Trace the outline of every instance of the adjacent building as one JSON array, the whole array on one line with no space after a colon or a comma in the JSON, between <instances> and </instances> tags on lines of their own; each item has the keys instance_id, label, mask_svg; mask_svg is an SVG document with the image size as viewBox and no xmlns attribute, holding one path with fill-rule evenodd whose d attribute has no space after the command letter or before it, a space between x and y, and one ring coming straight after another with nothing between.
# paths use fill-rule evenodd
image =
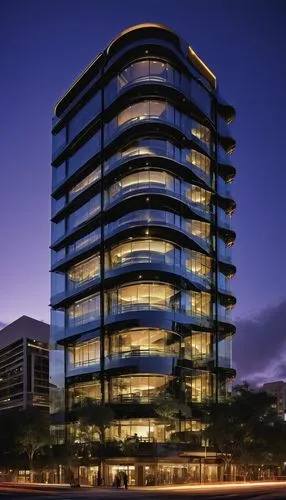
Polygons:
<instances>
[{"instance_id":1,"label":"adjacent building","mask_svg":"<svg viewBox=\"0 0 286 500\"><path fill-rule=\"evenodd\" d=\"M34 406L49 409L49 339L50 329L49 325L45 323L26 316L23 316L2 329L0 332L0 411L11 409L25 409L30 406Z\"/></svg>"},{"instance_id":2,"label":"adjacent building","mask_svg":"<svg viewBox=\"0 0 286 500\"><path fill-rule=\"evenodd\" d=\"M144 24L125 30L97 57L57 104L53 121L51 269L52 273L51 314L51 368L53 430L59 442L79 440L76 425L70 422L70 410L90 396L101 404L112 405L116 418L107 432L107 440L122 442L135 437L137 446L130 456L116 454L107 458L105 482L110 483L118 471L126 470L131 484L180 483L200 480L216 480L219 476L219 459L200 437L205 423L200 420L198 409L204 401L221 401L231 392L231 381L235 374L231 364L231 342L235 329L230 312L236 301L230 289L231 280L236 270L231 261L231 248L236 236L230 225L235 203L231 195L231 184L236 173L230 156L236 145L229 128L236 111L220 97L215 76L189 45L175 33L162 25ZM173 429L157 417L154 402L167 393L192 407L192 419L178 418ZM96 462L93 467L80 467L88 482L96 470Z\"/></svg>"},{"instance_id":3,"label":"adjacent building","mask_svg":"<svg viewBox=\"0 0 286 500\"><path fill-rule=\"evenodd\" d=\"M276 398L276 402L277 414L283 421L286 420L286 383L283 381L276 381L274 382L264 383L261 389L265 391Z\"/></svg>"}]
</instances>

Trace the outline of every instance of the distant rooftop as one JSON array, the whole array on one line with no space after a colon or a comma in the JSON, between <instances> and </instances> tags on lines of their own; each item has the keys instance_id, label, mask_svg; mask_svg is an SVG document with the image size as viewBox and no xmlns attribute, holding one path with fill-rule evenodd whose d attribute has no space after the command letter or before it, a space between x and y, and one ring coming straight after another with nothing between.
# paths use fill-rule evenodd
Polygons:
<instances>
[{"instance_id":1,"label":"distant rooftop","mask_svg":"<svg viewBox=\"0 0 286 500\"><path fill-rule=\"evenodd\" d=\"M2 329L0 331L0 349L4 349L3 348L22 338L28 338L39 341L49 343L50 326L46 323L24 315L19 318Z\"/></svg>"}]
</instances>

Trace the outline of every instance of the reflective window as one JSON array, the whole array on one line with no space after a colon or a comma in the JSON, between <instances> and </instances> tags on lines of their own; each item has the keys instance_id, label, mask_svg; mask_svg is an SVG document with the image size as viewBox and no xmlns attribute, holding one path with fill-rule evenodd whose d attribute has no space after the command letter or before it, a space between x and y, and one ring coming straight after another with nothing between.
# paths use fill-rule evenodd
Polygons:
<instances>
[{"instance_id":1,"label":"reflective window","mask_svg":"<svg viewBox=\"0 0 286 500\"><path fill-rule=\"evenodd\" d=\"M93 120L100 111L101 104L101 100L100 93L97 93L83 106L69 122L69 140L71 140Z\"/></svg>"},{"instance_id":2,"label":"reflective window","mask_svg":"<svg viewBox=\"0 0 286 500\"><path fill-rule=\"evenodd\" d=\"M65 330L65 313L63 310L57 309L52 309L51 312L51 341L54 341L64 336Z\"/></svg>"},{"instance_id":3,"label":"reflective window","mask_svg":"<svg viewBox=\"0 0 286 500\"><path fill-rule=\"evenodd\" d=\"M68 254L72 254L85 249L100 240L100 230L99 228L78 239L68 246Z\"/></svg>"},{"instance_id":4,"label":"reflective window","mask_svg":"<svg viewBox=\"0 0 286 500\"><path fill-rule=\"evenodd\" d=\"M192 376L186 376L185 380L186 392L186 397L188 401L193 402L200 403L207 400L212 397L213 393L213 374L209 372L205 371L193 370Z\"/></svg>"},{"instance_id":5,"label":"reflective window","mask_svg":"<svg viewBox=\"0 0 286 500\"><path fill-rule=\"evenodd\" d=\"M171 157L175 157L175 146L170 142L159 139L141 139L135 142L134 142L108 159L105 163L105 171L108 171L112 165L123 158L126 158L134 156L149 155L157 155ZM179 151L177 147L177 151Z\"/></svg>"},{"instance_id":6,"label":"reflective window","mask_svg":"<svg viewBox=\"0 0 286 500\"><path fill-rule=\"evenodd\" d=\"M217 238L218 254L220 259L224 261L231 262L231 256L232 252L231 250L231 246L226 245L226 243L221 238Z\"/></svg>"},{"instance_id":7,"label":"reflective window","mask_svg":"<svg viewBox=\"0 0 286 500\"><path fill-rule=\"evenodd\" d=\"M137 61L133 63L122 71L118 76L119 87L122 88L128 84L142 81L149 80L161 82L168 82L174 85L175 81L175 70L167 63L163 61L157 60L145 60L141 61ZM176 83L179 81L178 72L176 72Z\"/></svg>"},{"instance_id":8,"label":"reflective window","mask_svg":"<svg viewBox=\"0 0 286 500\"><path fill-rule=\"evenodd\" d=\"M52 222L52 224L51 239L52 243L56 242L57 240L64 236L65 232L65 219L61 219L58 223Z\"/></svg>"},{"instance_id":9,"label":"reflective window","mask_svg":"<svg viewBox=\"0 0 286 500\"><path fill-rule=\"evenodd\" d=\"M186 269L194 274L205 278L211 280L212 265L212 261L210 257L195 251L186 249L184 251Z\"/></svg>"},{"instance_id":10,"label":"reflective window","mask_svg":"<svg viewBox=\"0 0 286 500\"><path fill-rule=\"evenodd\" d=\"M105 89L105 99L108 104L121 89L125 88L128 84L141 83L146 81L150 81L164 83L168 83L175 86L180 87L180 83L181 77L180 73L169 64L164 61L155 59L148 60L145 59L141 61L136 61L129 65L125 69L109 82Z\"/></svg>"},{"instance_id":11,"label":"reflective window","mask_svg":"<svg viewBox=\"0 0 286 500\"><path fill-rule=\"evenodd\" d=\"M212 118L212 101L211 94L201 85L195 80L192 80L191 87L191 99L196 103L200 110L201 110L210 118Z\"/></svg>"},{"instance_id":12,"label":"reflective window","mask_svg":"<svg viewBox=\"0 0 286 500\"><path fill-rule=\"evenodd\" d=\"M69 202L81 193L91 185L99 180L101 176L101 169L102 168L98 167L89 174L81 181L74 186L69 192Z\"/></svg>"},{"instance_id":13,"label":"reflective window","mask_svg":"<svg viewBox=\"0 0 286 500\"><path fill-rule=\"evenodd\" d=\"M219 341L218 344L218 350L219 366L227 367L228 368L232 366L232 337L230 336L224 339Z\"/></svg>"},{"instance_id":14,"label":"reflective window","mask_svg":"<svg viewBox=\"0 0 286 500\"><path fill-rule=\"evenodd\" d=\"M87 366L99 363L100 359L100 339L98 338L91 341L85 342L69 347L67 352L68 358L67 363L68 361L68 369L75 369L75 368Z\"/></svg>"},{"instance_id":15,"label":"reflective window","mask_svg":"<svg viewBox=\"0 0 286 500\"><path fill-rule=\"evenodd\" d=\"M86 203L78 209L71 214L68 218L68 229L70 230L75 228L89 219L95 216L100 210L100 193L98 195L92 198Z\"/></svg>"},{"instance_id":16,"label":"reflective window","mask_svg":"<svg viewBox=\"0 0 286 500\"><path fill-rule=\"evenodd\" d=\"M66 196L62 196L61 198L55 199L57 198L52 198L52 215L54 215L58 212L65 206L66 202Z\"/></svg>"},{"instance_id":17,"label":"reflective window","mask_svg":"<svg viewBox=\"0 0 286 500\"><path fill-rule=\"evenodd\" d=\"M77 301L68 308L67 312L68 320L68 324L70 328L74 328L99 319L100 309L100 297L98 293L97 295L93 295L79 301Z\"/></svg>"},{"instance_id":18,"label":"reflective window","mask_svg":"<svg viewBox=\"0 0 286 500\"><path fill-rule=\"evenodd\" d=\"M51 264L53 265L57 263L59 261L65 257L66 253L66 249L64 248L63 248L58 251L52 250L51 253Z\"/></svg>"},{"instance_id":19,"label":"reflective window","mask_svg":"<svg viewBox=\"0 0 286 500\"><path fill-rule=\"evenodd\" d=\"M60 131L52 135L52 143L53 153L55 154L57 151L58 150L65 146L67 142L66 129L64 126Z\"/></svg>"},{"instance_id":20,"label":"reflective window","mask_svg":"<svg viewBox=\"0 0 286 500\"><path fill-rule=\"evenodd\" d=\"M113 377L110 381L110 402L123 404L126 403L148 403L153 401L160 393L166 389L171 381L171 377L162 375L137 375L133 376L127 376Z\"/></svg>"},{"instance_id":21,"label":"reflective window","mask_svg":"<svg viewBox=\"0 0 286 500\"><path fill-rule=\"evenodd\" d=\"M220 195L226 197L231 197L231 182L225 182L225 181L219 174L217 177L217 190Z\"/></svg>"},{"instance_id":22,"label":"reflective window","mask_svg":"<svg viewBox=\"0 0 286 500\"><path fill-rule=\"evenodd\" d=\"M231 279L233 276L234 275L230 273L226 275L221 272L219 272L218 275L218 287L222 290L226 292L230 292L231 283Z\"/></svg>"},{"instance_id":23,"label":"reflective window","mask_svg":"<svg viewBox=\"0 0 286 500\"><path fill-rule=\"evenodd\" d=\"M58 167L53 166L52 175L52 183L53 187L57 186L57 185L65 180L66 176L66 162L64 162L57 166Z\"/></svg>"},{"instance_id":24,"label":"reflective window","mask_svg":"<svg viewBox=\"0 0 286 500\"><path fill-rule=\"evenodd\" d=\"M132 330L124 330L110 336L105 339L105 356L118 356L123 357L153 355L178 355L180 347L179 336L165 330L157 329L136 329Z\"/></svg>"},{"instance_id":25,"label":"reflective window","mask_svg":"<svg viewBox=\"0 0 286 500\"><path fill-rule=\"evenodd\" d=\"M193 361L209 358L212 353L212 334L209 332L200 332L192 331L192 335L185 337L184 341L185 347L185 358L188 359L195 360Z\"/></svg>"},{"instance_id":26,"label":"reflective window","mask_svg":"<svg viewBox=\"0 0 286 500\"><path fill-rule=\"evenodd\" d=\"M52 296L57 295L55 294L61 293L65 291L65 276L63 273L53 272L51 274L51 282Z\"/></svg>"},{"instance_id":27,"label":"reflective window","mask_svg":"<svg viewBox=\"0 0 286 500\"><path fill-rule=\"evenodd\" d=\"M226 213L222 208L218 207L217 211L218 219L218 225L222 227L231 228L231 222L232 220L231 215L230 213Z\"/></svg>"},{"instance_id":28,"label":"reflective window","mask_svg":"<svg viewBox=\"0 0 286 500\"><path fill-rule=\"evenodd\" d=\"M95 155L99 151L100 147L100 132L98 132L93 136L82 146L69 158L68 169L69 176L76 171Z\"/></svg>"},{"instance_id":29,"label":"reflective window","mask_svg":"<svg viewBox=\"0 0 286 500\"><path fill-rule=\"evenodd\" d=\"M68 279L68 288L72 290L77 288L83 285L92 280L99 275L100 269L100 259L99 255L96 255L79 263L74 265L69 269L67 273Z\"/></svg>"},{"instance_id":30,"label":"reflective window","mask_svg":"<svg viewBox=\"0 0 286 500\"><path fill-rule=\"evenodd\" d=\"M52 415L57 413L63 416L65 411L65 358L64 347L52 341L55 339L52 335L49 353L49 364L50 386L50 411ZM51 333L53 334L53 322L51 322ZM51 319L53 320L53 315Z\"/></svg>"},{"instance_id":31,"label":"reflective window","mask_svg":"<svg viewBox=\"0 0 286 500\"><path fill-rule=\"evenodd\" d=\"M76 384L68 388L68 408L70 409L76 405L82 405L87 397L99 401L101 400L101 386L100 381L92 381L92 382Z\"/></svg>"}]
</instances>

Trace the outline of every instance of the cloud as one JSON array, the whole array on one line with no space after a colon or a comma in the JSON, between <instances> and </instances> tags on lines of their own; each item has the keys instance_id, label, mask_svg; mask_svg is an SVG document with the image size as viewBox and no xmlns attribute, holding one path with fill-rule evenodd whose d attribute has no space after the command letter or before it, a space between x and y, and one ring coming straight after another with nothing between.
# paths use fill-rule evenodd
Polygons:
<instances>
[{"instance_id":1,"label":"cloud","mask_svg":"<svg viewBox=\"0 0 286 500\"><path fill-rule=\"evenodd\" d=\"M261 311L257 316L251 319L241 320L237 320L237 331L233 343L233 357L237 373L237 381L246 380L256 385L262 385L263 383L278 380L286 380L286 300L274 307L270 307Z\"/></svg>"}]
</instances>

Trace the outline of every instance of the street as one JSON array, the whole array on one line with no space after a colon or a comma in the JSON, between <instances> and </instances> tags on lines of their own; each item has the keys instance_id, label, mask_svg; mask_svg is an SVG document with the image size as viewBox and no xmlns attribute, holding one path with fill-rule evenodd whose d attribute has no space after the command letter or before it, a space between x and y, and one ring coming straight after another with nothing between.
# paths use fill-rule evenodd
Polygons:
<instances>
[{"instance_id":1,"label":"street","mask_svg":"<svg viewBox=\"0 0 286 500\"><path fill-rule=\"evenodd\" d=\"M44 500L113 500L117 497L121 500L126 497L130 500L137 499L146 499L150 500L161 499L167 499L174 500L184 498L189 498L202 500L211 498L213 500L271 500L286 499L286 483L261 483L259 484L212 485L204 486L183 486L148 488L144 488L134 487L127 490L121 489L107 489L88 488L70 489L65 487L31 486L32 487L22 486L0 485L0 496L1 500L35 500L39 499Z\"/></svg>"}]
</instances>

